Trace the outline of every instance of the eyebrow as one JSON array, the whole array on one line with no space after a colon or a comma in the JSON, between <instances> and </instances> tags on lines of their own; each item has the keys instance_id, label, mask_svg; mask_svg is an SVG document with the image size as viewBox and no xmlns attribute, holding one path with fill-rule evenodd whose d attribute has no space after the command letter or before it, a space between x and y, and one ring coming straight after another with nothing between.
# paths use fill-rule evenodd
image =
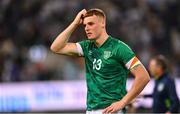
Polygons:
<instances>
[{"instance_id":1,"label":"eyebrow","mask_svg":"<svg viewBox=\"0 0 180 114\"><path fill-rule=\"evenodd\" d=\"M86 24L94 24L94 22L89 22Z\"/></svg>"},{"instance_id":2,"label":"eyebrow","mask_svg":"<svg viewBox=\"0 0 180 114\"><path fill-rule=\"evenodd\" d=\"M88 22L85 24L83 22L83 25L91 24L94 24L94 22Z\"/></svg>"}]
</instances>

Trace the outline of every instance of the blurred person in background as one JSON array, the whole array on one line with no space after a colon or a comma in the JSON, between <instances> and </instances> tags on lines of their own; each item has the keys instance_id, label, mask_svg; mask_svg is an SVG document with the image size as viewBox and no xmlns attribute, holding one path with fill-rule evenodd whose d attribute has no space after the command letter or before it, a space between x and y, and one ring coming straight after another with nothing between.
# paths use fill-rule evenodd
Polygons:
<instances>
[{"instance_id":1,"label":"blurred person in background","mask_svg":"<svg viewBox=\"0 0 180 114\"><path fill-rule=\"evenodd\" d=\"M74 20L64 31L60 33L54 41L51 46L51 50L55 53L64 55L84 57L85 59L86 72L87 92L87 113L112 113L116 112L120 113L124 110L125 106L129 104L143 89L150 80L149 75L142 63L138 59L132 50L123 42L107 34L106 29L106 18L105 14L102 10L94 8L96 9L91 9L87 11L84 9L79 12ZM77 28L80 24L83 24L88 39L77 43L72 43L68 42L70 36ZM130 71L133 74L135 78L132 88L126 93L126 84L127 76Z\"/></svg>"},{"instance_id":2,"label":"blurred person in background","mask_svg":"<svg viewBox=\"0 0 180 114\"><path fill-rule=\"evenodd\" d=\"M178 97L176 91L175 83L171 76L170 75L168 71L168 66L166 58L162 55L158 55L150 60L149 67L150 74L154 77L155 81L155 86L152 94L142 95L145 98L152 97L153 99L153 112L156 113L164 113L168 114L173 113L178 113L179 108L180 106Z\"/></svg>"}]
</instances>

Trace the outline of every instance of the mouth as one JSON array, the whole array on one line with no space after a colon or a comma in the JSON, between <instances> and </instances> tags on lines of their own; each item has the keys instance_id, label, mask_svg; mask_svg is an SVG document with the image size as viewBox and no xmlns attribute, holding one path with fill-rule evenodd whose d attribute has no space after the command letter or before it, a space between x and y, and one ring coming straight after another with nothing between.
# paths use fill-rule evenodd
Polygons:
<instances>
[{"instance_id":1,"label":"mouth","mask_svg":"<svg viewBox=\"0 0 180 114\"><path fill-rule=\"evenodd\" d=\"M91 33L86 33L88 37L93 34Z\"/></svg>"}]
</instances>

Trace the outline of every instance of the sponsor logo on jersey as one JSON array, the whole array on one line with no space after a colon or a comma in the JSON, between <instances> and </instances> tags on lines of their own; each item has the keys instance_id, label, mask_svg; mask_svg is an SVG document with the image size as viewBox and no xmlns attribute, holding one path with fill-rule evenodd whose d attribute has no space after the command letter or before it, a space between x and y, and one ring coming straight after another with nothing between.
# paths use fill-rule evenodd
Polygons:
<instances>
[{"instance_id":1,"label":"sponsor logo on jersey","mask_svg":"<svg viewBox=\"0 0 180 114\"><path fill-rule=\"evenodd\" d=\"M104 51L104 59L107 59L111 57L112 55L111 51Z\"/></svg>"}]
</instances>

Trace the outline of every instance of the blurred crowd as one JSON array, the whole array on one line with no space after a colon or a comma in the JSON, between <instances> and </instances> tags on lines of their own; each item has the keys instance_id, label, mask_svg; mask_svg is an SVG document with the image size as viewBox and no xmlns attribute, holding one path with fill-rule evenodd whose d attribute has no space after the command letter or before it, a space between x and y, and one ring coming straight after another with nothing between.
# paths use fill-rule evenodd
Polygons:
<instances>
[{"instance_id":1,"label":"blurred crowd","mask_svg":"<svg viewBox=\"0 0 180 114\"><path fill-rule=\"evenodd\" d=\"M84 79L84 75L85 71L83 58L76 58L53 54L49 49L52 42L61 31L70 24L78 12L84 8L88 9L97 7L104 10L107 16L107 31L112 36L118 38L128 44L133 50L145 66L148 68L148 64L151 57L158 54L163 54L168 58L171 72L174 77L180 77L180 0L95 0L22 0L1 0L0 3L1 10L0 11L0 82L34 81L53 80L75 80ZM73 34L69 41L76 42L86 39L86 37L82 26L80 26Z\"/></svg>"}]
</instances>

